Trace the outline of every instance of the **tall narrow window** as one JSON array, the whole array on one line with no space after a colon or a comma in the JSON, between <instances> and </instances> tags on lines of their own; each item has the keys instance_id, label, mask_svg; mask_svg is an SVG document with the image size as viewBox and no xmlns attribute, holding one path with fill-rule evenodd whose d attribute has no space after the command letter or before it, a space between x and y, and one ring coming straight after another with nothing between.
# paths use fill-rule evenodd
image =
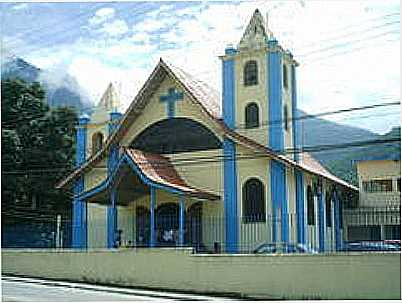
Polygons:
<instances>
[{"instance_id":1,"label":"tall narrow window","mask_svg":"<svg viewBox=\"0 0 402 303\"><path fill-rule=\"evenodd\" d=\"M263 183L259 180L255 178L251 178L244 183L242 191L243 220L243 222L247 223L258 222L265 222L265 192Z\"/></svg>"},{"instance_id":2,"label":"tall narrow window","mask_svg":"<svg viewBox=\"0 0 402 303\"><path fill-rule=\"evenodd\" d=\"M307 209L308 225L314 225L315 223L315 216L314 203L314 199L312 189L310 185L307 188Z\"/></svg>"},{"instance_id":3,"label":"tall narrow window","mask_svg":"<svg viewBox=\"0 0 402 303\"><path fill-rule=\"evenodd\" d=\"M245 109L245 124L246 128L254 128L259 126L259 108L257 104L255 103L251 103L247 105Z\"/></svg>"},{"instance_id":4,"label":"tall narrow window","mask_svg":"<svg viewBox=\"0 0 402 303\"><path fill-rule=\"evenodd\" d=\"M103 134L99 132L96 132L92 137L92 154L94 154L100 150L102 149L103 145Z\"/></svg>"},{"instance_id":5,"label":"tall narrow window","mask_svg":"<svg viewBox=\"0 0 402 303\"><path fill-rule=\"evenodd\" d=\"M331 227L332 225L331 206L331 197L330 192L327 191L325 195L325 200L326 220L326 225L327 227Z\"/></svg>"},{"instance_id":6,"label":"tall narrow window","mask_svg":"<svg viewBox=\"0 0 402 303\"><path fill-rule=\"evenodd\" d=\"M288 106L286 105L284 105L283 114L283 118L284 128L287 132L288 131L289 125L289 119Z\"/></svg>"},{"instance_id":7,"label":"tall narrow window","mask_svg":"<svg viewBox=\"0 0 402 303\"><path fill-rule=\"evenodd\" d=\"M252 61L248 61L245 65L244 70L244 85L246 86L257 85L258 83L258 69L257 62L253 60Z\"/></svg>"},{"instance_id":8,"label":"tall narrow window","mask_svg":"<svg viewBox=\"0 0 402 303\"><path fill-rule=\"evenodd\" d=\"M283 85L285 89L288 89L288 70L286 65L284 63L283 66Z\"/></svg>"}]
</instances>

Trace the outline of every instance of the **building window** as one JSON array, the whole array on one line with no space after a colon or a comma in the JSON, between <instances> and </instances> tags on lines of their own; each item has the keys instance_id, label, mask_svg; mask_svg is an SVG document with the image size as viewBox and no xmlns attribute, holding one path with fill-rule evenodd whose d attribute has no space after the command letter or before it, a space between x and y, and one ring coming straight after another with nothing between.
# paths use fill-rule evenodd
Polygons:
<instances>
[{"instance_id":1,"label":"building window","mask_svg":"<svg viewBox=\"0 0 402 303\"><path fill-rule=\"evenodd\" d=\"M257 104L255 103L251 103L247 105L245 109L245 123L246 128L254 128L259 127L259 108Z\"/></svg>"},{"instance_id":2,"label":"building window","mask_svg":"<svg viewBox=\"0 0 402 303\"><path fill-rule=\"evenodd\" d=\"M391 179L387 179L385 180L377 180L363 181L363 188L364 192L370 193L381 192L391 192L392 190L392 181Z\"/></svg>"},{"instance_id":3,"label":"building window","mask_svg":"<svg viewBox=\"0 0 402 303\"><path fill-rule=\"evenodd\" d=\"M283 114L283 118L284 128L287 132L288 131L289 125L289 119L288 106L286 105L284 105Z\"/></svg>"},{"instance_id":4,"label":"building window","mask_svg":"<svg viewBox=\"0 0 402 303\"><path fill-rule=\"evenodd\" d=\"M259 180L255 178L251 178L244 183L242 191L243 220L244 223L261 222L265 222L265 192L263 183Z\"/></svg>"},{"instance_id":5,"label":"building window","mask_svg":"<svg viewBox=\"0 0 402 303\"><path fill-rule=\"evenodd\" d=\"M328 227L332 227L332 223L331 208L331 196L329 192L326 192L325 196L325 200L326 220L326 226Z\"/></svg>"},{"instance_id":6,"label":"building window","mask_svg":"<svg viewBox=\"0 0 402 303\"><path fill-rule=\"evenodd\" d=\"M244 71L244 85L246 86L257 85L258 83L258 69L257 62L253 60L254 61L249 61L245 64Z\"/></svg>"},{"instance_id":7,"label":"building window","mask_svg":"<svg viewBox=\"0 0 402 303\"><path fill-rule=\"evenodd\" d=\"M314 202L314 198L311 186L309 185L308 184L307 191L307 213L308 225L314 225L315 223L315 217Z\"/></svg>"},{"instance_id":8,"label":"building window","mask_svg":"<svg viewBox=\"0 0 402 303\"><path fill-rule=\"evenodd\" d=\"M397 181L397 191L400 192L401 192L401 178L398 178Z\"/></svg>"},{"instance_id":9,"label":"building window","mask_svg":"<svg viewBox=\"0 0 402 303\"><path fill-rule=\"evenodd\" d=\"M284 63L283 66L283 85L285 89L288 89L288 70L286 65Z\"/></svg>"},{"instance_id":10,"label":"building window","mask_svg":"<svg viewBox=\"0 0 402 303\"><path fill-rule=\"evenodd\" d=\"M92 154L94 154L100 150L102 149L103 145L103 134L99 132L96 132L92 137Z\"/></svg>"}]
</instances>

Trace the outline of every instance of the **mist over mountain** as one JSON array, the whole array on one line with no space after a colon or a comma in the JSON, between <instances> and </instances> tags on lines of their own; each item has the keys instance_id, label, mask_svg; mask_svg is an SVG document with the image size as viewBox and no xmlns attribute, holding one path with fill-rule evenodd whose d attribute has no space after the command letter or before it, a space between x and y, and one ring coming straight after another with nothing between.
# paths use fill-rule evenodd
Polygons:
<instances>
[{"instance_id":1,"label":"mist over mountain","mask_svg":"<svg viewBox=\"0 0 402 303\"><path fill-rule=\"evenodd\" d=\"M49 106L52 107L68 106L76 109L78 113L90 111L91 103L85 91L78 83L75 78L61 70L55 70L53 71L41 69L25 61L24 59L16 57L5 58L5 61L1 67L1 79L14 78L19 78L29 83L36 81L40 82L46 90L46 98Z\"/></svg>"}]
</instances>

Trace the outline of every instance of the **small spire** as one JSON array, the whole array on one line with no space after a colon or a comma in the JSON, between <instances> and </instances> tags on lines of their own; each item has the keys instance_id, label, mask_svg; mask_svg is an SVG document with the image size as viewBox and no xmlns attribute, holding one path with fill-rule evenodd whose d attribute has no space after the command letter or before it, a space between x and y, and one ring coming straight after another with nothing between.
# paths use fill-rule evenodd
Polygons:
<instances>
[{"instance_id":1,"label":"small spire","mask_svg":"<svg viewBox=\"0 0 402 303\"><path fill-rule=\"evenodd\" d=\"M107 88L98 104L98 107L104 107L105 109L110 110L117 111L120 105L120 102L118 94L112 83L110 83Z\"/></svg>"},{"instance_id":2,"label":"small spire","mask_svg":"<svg viewBox=\"0 0 402 303\"><path fill-rule=\"evenodd\" d=\"M250 48L254 49L258 48L265 47L269 37L268 36L265 27L265 23L264 19L262 15L258 9L256 9L253 14L250 20L242 37L238 46L239 49L245 49Z\"/></svg>"}]
</instances>

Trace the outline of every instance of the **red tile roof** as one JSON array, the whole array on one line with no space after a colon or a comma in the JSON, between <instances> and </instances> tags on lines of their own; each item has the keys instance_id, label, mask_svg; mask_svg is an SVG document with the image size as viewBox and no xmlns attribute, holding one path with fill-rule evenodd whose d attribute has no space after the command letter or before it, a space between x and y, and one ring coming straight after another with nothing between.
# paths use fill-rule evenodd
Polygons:
<instances>
[{"instance_id":1,"label":"red tile roof","mask_svg":"<svg viewBox=\"0 0 402 303\"><path fill-rule=\"evenodd\" d=\"M220 199L220 196L198 189L187 184L180 176L168 158L157 154L146 153L139 150L134 149L124 148L126 153L133 161L147 178L155 183L174 188L188 195L203 199L214 200Z\"/></svg>"}]
</instances>

